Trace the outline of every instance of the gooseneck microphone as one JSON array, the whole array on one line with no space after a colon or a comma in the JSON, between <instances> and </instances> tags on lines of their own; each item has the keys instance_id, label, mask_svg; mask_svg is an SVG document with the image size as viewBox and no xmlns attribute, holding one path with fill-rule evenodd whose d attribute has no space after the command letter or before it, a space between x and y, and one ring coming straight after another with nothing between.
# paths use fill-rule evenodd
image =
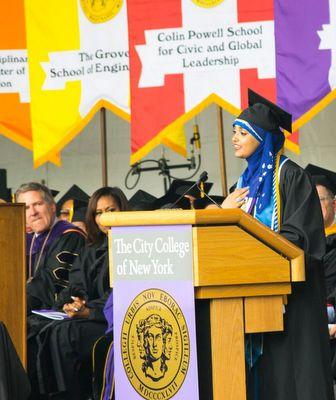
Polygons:
<instances>
[{"instance_id":1,"label":"gooseneck microphone","mask_svg":"<svg viewBox=\"0 0 336 400\"><path fill-rule=\"evenodd\" d=\"M201 190L199 186L202 182L204 182L208 179L208 175L206 171L203 171L200 175L198 180L184 192L183 193L174 203L169 203L162 207L162 208L169 209L173 209L185 195L189 193L193 188L197 186L201 193Z\"/></svg>"},{"instance_id":2,"label":"gooseneck microphone","mask_svg":"<svg viewBox=\"0 0 336 400\"><path fill-rule=\"evenodd\" d=\"M207 171L203 171L200 175L198 180L195 184L195 185L191 186L187 191L188 192L193 186L197 185L197 187L200 183L205 182L208 180L208 175Z\"/></svg>"},{"instance_id":3,"label":"gooseneck microphone","mask_svg":"<svg viewBox=\"0 0 336 400\"><path fill-rule=\"evenodd\" d=\"M214 204L219 208L221 209L222 208L220 204L218 203L208 195L208 194L204 192L205 197L206 197Z\"/></svg>"},{"instance_id":4,"label":"gooseneck microphone","mask_svg":"<svg viewBox=\"0 0 336 400\"><path fill-rule=\"evenodd\" d=\"M200 176L196 184L200 192L202 192L207 199L208 199L219 208L221 208L223 207L219 204L206 193L205 192L205 191L200 188L199 185L208 180L208 173L205 171L203 171ZM188 192L191 188L190 188L186 191Z\"/></svg>"},{"instance_id":5,"label":"gooseneck microphone","mask_svg":"<svg viewBox=\"0 0 336 400\"><path fill-rule=\"evenodd\" d=\"M166 209L173 209L185 195L186 195L195 187L197 187L204 195L206 197L214 204L219 208L222 209L221 205L211 198L206 192L201 189L199 185L200 185L208 180L208 175L207 171L203 171L200 175L198 180L191 186L173 203L168 203L161 208Z\"/></svg>"},{"instance_id":6,"label":"gooseneck microphone","mask_svg":"<svg viewBox=\"0 0 336 400\"><path fill-rule=\"evenodd\" d=\"M220 204L219 204L214 200L203 190L198 186L208 179L208 175L206 171L203 171L200 176L198 181L196 183L197 186L200 191L201 192L205 195L204 196L208 198L211 202L217 206L217 207L222 208ZM191 189L190 187L187 192Z\"/></svg>"}]
</instances>

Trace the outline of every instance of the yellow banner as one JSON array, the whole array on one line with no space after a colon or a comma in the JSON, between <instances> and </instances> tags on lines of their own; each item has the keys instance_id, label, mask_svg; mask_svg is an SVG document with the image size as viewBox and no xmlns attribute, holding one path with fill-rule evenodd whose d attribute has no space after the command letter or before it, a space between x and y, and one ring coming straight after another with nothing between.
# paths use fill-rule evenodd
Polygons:
<instances>
[{"instance_id":1,"label":"yellow banner","mask_svg":"<svg viewBox=\"0 0 336 400\"><path fill-rule=\"evenodd\" d=\"M121 1L122 6L117 9L111 9L110 2L102 3L98 10L94 2L71 0L26 0L25 4L28 54L31 94L31 112L34 160L34 165L38 167L59 151L79 133L101 107L106 107L125 119L129 120L129 82L128 59L128 41L126 11L126 5Z\"/></svg>"}]
</instances>

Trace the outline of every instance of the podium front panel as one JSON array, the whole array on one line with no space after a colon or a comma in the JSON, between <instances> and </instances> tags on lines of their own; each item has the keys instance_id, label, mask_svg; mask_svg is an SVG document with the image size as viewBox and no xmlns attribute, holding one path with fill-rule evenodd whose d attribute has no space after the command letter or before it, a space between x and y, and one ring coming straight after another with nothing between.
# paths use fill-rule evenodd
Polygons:
<instances>
[{"instance_id":1,"label":"podium front panel","mask_svg":"<svg viewBox=\"0 0 336 400\"><path fill-rule=\"evenodd\" d=\"M219 226L197 227L193 227L195 286L234 285L254 284L290 282L290 261L285 258L249 233L246 232L238 226L229 225L231 226Z\"/></svg>"}]
</instances>

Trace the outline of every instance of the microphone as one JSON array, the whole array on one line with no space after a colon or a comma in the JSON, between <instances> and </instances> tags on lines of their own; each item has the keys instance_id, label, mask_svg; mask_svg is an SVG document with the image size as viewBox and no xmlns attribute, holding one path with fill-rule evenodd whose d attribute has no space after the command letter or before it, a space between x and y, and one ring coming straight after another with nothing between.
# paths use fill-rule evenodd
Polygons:
<instances>
[{"instance_id":1,"label":"microphone","mask_svg":"<svg viewBox=\"0 0 336 400\"><path fill-rule=\"evenodd\" d=\"M208 179L208 175L207 171L203 171L199 177L198 181L196 183L197 186L202 183L206 182ZM191 187L188 190L188 192L191 188Z\"/></svg>"},{"instance_id":2,"label":"microphone","mask_svg":"<svg viewBox=\"0 0 336 400\"><path fill-rule=\"evenodd\" d=\"M207 194L208 193L203 192L204 196L206 197L214 204L219 208L222 209L221 205L218 203Z\"/></svg>"},{"instance_id":3,"label":"microphone","mask_svg":"<svg viewBox=\"0 0 336 400\"><path fill-rule=\"evenodd\" d=\"M204 196L204 182L208 179L208 175L206 171L203 171L199 178L199 180L197 182L197 186L200 191L200 195L202 199Z\"/></svg>"},{"instance_id":4,"label":"microphone","mask_svg":"<svg viewBox=\"0 0 336 400\"><path fill-rule=\"evenodd\" d=\"M174 203L169 203L165 205L162 207L160 208L167 209L171 209L175 207L183 197L195 187L197 186L201 193L202 191L198 185L204 182L208 179L208 175L206 171L203 171L196 182L186 190L183 193Z\"/></svg>"},{"instance_id":5,"label":"microphone","mask_svg":"<svg viewBox=\"0 0 336 400\"><path fill-rule=\"evenodd\" d=\"M217 207L222 208L220 204L219 204L214 200L204 191L203 184L206 180L207 182L208 176L207 171L203 171L200 176L198 181L196 183L197 186L203 196L201 197L207 197L211 202L217 206ZM189 190L191 189L190 187Z\"/></svg>"},{"instance_id":6,"label":"microphone","mask_svg":"<svg viewBox=\"0 0 336 400\"><path fill-rule=\"evenodd\" d=\"M193 129L193 139L192 139L194 144L195 144L196 149L200 150L201 147L200 136L198 124L194 124Z\"/></svg>"}]
</instances>

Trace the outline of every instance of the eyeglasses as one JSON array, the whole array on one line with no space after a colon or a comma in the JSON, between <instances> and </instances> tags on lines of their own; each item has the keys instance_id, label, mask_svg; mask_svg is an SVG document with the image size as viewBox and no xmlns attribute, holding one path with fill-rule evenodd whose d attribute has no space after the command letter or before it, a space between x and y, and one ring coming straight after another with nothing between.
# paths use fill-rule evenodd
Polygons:
<instances>
[{"instance_id":1,"label":"eyeglasses","mask_svg":"<svg viewBox=\"0 0 336 400\"><path fill-rule=\"evenodd\" d=\"M62 210L58 213L61 215L69 215L70 214L70 210Z\"/></svg>"}]
</instances>

